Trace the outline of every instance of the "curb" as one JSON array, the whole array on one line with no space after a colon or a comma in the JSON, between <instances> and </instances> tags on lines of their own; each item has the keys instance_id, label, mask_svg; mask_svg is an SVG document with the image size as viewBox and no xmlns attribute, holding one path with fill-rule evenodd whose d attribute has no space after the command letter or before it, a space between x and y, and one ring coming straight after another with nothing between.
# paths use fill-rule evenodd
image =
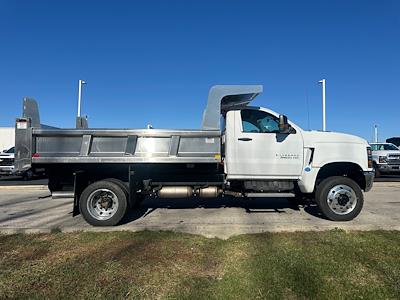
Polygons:
<instances>
[{"instance_id":1,"label":"curb","mask_svg":"<svg viewBox=\"0 0 400 300\"><path fill-rule=\"evenodd\" d=\"M12 185L8 186L0 186L0 190L48 190L48 186L46 185Z\"/></svg>"}]
</instances>

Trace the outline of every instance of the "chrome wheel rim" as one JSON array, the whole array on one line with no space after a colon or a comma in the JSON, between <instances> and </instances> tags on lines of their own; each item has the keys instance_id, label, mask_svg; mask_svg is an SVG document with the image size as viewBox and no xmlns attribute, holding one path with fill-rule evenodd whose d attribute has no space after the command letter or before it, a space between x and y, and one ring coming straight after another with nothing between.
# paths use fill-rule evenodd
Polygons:
<instances>
[{"instance_id":1,"label":"chrome wheel rim","mask_svg":"<svg viewBox=\"0 0 400 300\"><path fill-rule=\"evenodd\" d=\"M328 191L327 201L329 208L335 213L340 215L344 215L349 213L353 211L357 204L357 197L355 191L350 187L346 185L336 185Z\"/></svg>"},{"instance_id":2,"label":"chrome wheel rim","mask_svg":"<svg viewBox=\"0 0 400 300\"><path fill-rule=\"evenodd\" d=\"M114 216L118 209L119 203L118 198L114 192L108 189L97 189L90 194L88 198L87 204L87 208L90 215L97 220L107 220Z\"/></svg>"}]
</instances>

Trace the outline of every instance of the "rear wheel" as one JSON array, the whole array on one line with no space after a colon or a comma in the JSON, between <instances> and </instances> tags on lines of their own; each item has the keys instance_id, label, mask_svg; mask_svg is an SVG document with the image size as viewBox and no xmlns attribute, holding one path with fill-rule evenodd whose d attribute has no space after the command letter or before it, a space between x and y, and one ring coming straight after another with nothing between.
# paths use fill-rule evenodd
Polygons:
<instances>
[{"instance_id":1,"label":"rear wheel","mask_svg":"<svg viewBox=\"0 0 400 300\"><path fill-rule=\"evenodd\" d=\"M108 178L103 180L107 181L112 182L118 185L124 192L128 200L129 194L128 186L121 180L114 178Z\"/></svg>"},{"instance_id":2,"label":"rear wheel","mask_svg":"<svg viewBox=\"0 0 400 300\"><path fill-rule=\"evenodd\" d=\"M122 188L126 195L128 202L129 200L129 188L127 184L121 180L114 178L107 178L106 181L109 181L114 183L118 185ZM140 193L134 193L133 196L133 203L131 203L131 208L138 208L145 198L145 195L143 195Z\"/></svg>"},{"instance_id":3,"label":"rear wheel","mask_svg":"<svg viewBox=\"0 0 400 300\"><path fill-rule=\"evenodd\" d=\"M81 195L79 205L80 211L85 220L90 224L96 226L112 226L118 224L124 216L127 210L127 197L123 188L117 183L106 180L102 180L94 183L85 188Z\"/></svg>"},{"instance_id":4,"label":"rear wheel","mask_svg":"<svg viewBox=\"0 0 400 300\"><path fill-rule=\"evenodd\" d=\"M348 221L354 219L360 212L364 203L362 190L356 182L347 177L335 176L323 180L319 185L316 192L316 201L323 215L329 219L335 221Z\"/></svg>"}]
</instances>

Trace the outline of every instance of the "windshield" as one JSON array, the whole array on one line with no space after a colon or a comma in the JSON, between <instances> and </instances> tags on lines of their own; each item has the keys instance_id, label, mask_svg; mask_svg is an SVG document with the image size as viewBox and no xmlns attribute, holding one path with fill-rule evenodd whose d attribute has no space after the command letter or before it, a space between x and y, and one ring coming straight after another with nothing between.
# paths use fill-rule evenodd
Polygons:
<instances>
[{"instance_id":1,"label":"windshield","mask_svg":"<svg viewBox=\"0 0 400 300\"><path fill-rule=\"evenodd\" d=\"M8 150L4 152L6 153L14 153L14 151L15 147L13 147Z\"/></svg>"},{"instance_id":2,"label":"windshield","mask_svg":"<svg viewBox=\"0 0 400 300\"><path fill-rule=\"evenodd\" d=\"M391 150L399 150L395 145L391 144L375 144L371 145L372 150L374 151Z\"/></svg>"}]
</instances>

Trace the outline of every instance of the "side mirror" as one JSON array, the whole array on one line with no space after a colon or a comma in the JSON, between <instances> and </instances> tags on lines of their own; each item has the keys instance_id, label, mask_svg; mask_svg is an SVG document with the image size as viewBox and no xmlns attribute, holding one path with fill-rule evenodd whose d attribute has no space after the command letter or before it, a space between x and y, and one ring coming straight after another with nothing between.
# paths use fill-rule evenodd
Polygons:
<instances>
[{"instance_id":1,"label":"side mirror","mask_svg":"<svg viewBox=\"0 0 400 300\"><path fill-rule=\"evenodd\" d=\"M282 133L290 133L290 125L288 124L287 117L284 115L279 115L279 132Z\"/></svg>"}]
</instances>

